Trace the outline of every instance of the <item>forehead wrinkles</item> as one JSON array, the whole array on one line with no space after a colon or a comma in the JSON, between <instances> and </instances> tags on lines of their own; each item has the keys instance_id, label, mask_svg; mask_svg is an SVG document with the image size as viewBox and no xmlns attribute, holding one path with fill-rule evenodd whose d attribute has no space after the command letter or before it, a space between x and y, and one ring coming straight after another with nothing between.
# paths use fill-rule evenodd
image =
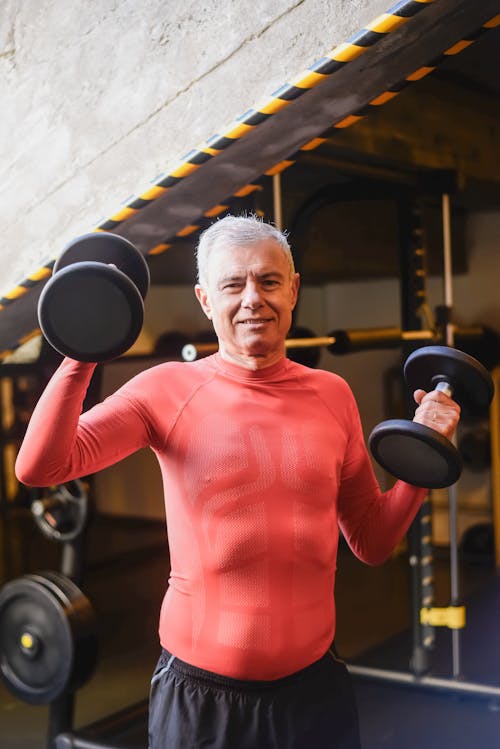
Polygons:
<instances>
[{"instance_id":1,"label":"forehead wrinkles","mask_svg":"<svg viewBox=\"0 0 500 749\"><path fill-rule=\"evenodd\" d=\"M283 250L274 242L266 242L253 245L235 245L231 246L221 245L214 246L208 258L207 269L207 281L218 283L221 278L232 277L259 276L273 274L278 274L284 277L290 274L289 262Z\"/></svg>"},{"instance_id":2,"label":"forehead wrinkles","mask_svg":"<svg viewBox=\"0 0 500 749\"><path fill-rule=\"evenodd\" d=\"M268 279L283 280L286 276L281 272L275 269L267 269L263 267L255 269L249 268L240 271L231 269L226 272L221 273L217 278L214 278L214 284L219 286L232 281L244 283L249 279L252 281L259 282Z\"/></svg>"}]
</instances>

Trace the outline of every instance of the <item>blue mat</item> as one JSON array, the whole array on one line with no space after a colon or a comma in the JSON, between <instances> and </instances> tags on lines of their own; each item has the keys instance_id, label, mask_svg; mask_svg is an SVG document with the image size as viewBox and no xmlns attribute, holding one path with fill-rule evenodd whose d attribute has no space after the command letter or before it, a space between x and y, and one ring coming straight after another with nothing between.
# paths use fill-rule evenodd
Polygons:
<instances>
[{"instance_id":1,"label":"blue mat","mask_svg":"<svg viewBox=\"0 0 500 749\"><path fill-rule=\"evenodd\" d=\"M498 704L487 700L425 691L419 689L367 682L355 678L355 687L358 703L362 744L363 749L498 749L500 745L500 708Z\"/></svg>"},{"instance_id":2,"label":"blue mat","mask_svg":"<svg viewBox=\"0 0 500 749\"><path fill-rule=\"evenodd\" d=\"M471 695L458 695L451 690L442 692L381 681L371 682L359 677L353 677L358 700L363 749L500 749L500 700ZM460 637L460 653L463 678L467 681L500 688L500 578L497 577L485 588L471 597L467 604L467 624ZM411 651L411 632L404 632L357 658L356 664L375 668L408 672L408 664ZM430 656L431 668L429 675L452 680L452 658L451 631L439 627L436 631L436 644Z\"/></svg>"}]
</instances>

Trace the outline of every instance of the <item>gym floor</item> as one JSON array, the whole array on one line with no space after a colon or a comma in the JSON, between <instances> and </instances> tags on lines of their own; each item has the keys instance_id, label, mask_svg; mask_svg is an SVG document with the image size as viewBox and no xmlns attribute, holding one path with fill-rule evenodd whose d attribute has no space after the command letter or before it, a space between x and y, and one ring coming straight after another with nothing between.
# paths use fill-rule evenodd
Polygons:
<instances>
[{"instance_id":1,"label":"gym floor","mask_svg":"<svg viewBox=\"0 0 500 749\"><path fill-rule=\"evenodd\" d=\"M156 635L158 612L170 568L163 524L95 517L87 534L86 571L82 587L93 604L98 617L100 652L95 675L76 695L75 726L78 730L123 710L130 719L121 738L116 728L110 743L136 749L147 746L143 705L147 696L150 677L159 653ZM500 732L500 701L440 692L354 678L359 707L363 749L445 749L452 746L456 749L497 749ZM360 564L347 549L340 548L336 591L338 620L336 644L340 654L349 663L406 671L411 648L410 621L411 612L408 558L404 550L380 568ZM461 581L469 621L462 638L463 667L465 680L500 686L500 645L496 633L500 616L500 581L491 564L468 564L461 562ZM5 519L0 533L4 555L0 572L1 581L37 570L60 568L60 548L41 537L24 511ZM25 705L0 686L0 749L45 749L49 708ZM448 631L438 630L432 660L432 673L447 679L451 673L451 640ZM435 559L436 605L446 605L449 592L449 566L443 551Z\"/></svg>"}]
</instances>

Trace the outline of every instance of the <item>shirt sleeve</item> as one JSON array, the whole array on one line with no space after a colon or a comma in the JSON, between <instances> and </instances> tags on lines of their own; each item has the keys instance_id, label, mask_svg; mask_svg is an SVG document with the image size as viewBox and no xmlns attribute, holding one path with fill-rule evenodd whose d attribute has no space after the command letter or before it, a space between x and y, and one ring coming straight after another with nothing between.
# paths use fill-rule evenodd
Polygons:
<instances>
[{"instance_id":1,"label":"shirt sleeve","mask_svg":"<svg viewBox=\"0 0 500 749\"><path fill-rule=\"evenodd\" d=\"M416 515L427 493L427 489L415 487L398 480L393 487L384 493L380 490L364 440L358 409L353 396L350 411L350 434L343 467L338 502L339 526L349 546L358 558L368 564L380 564L388 558L396 546L404 536Z\"/></svg>"},{"instance_id":2,"label":"shirt sleeve","mask_svg":"<svg viewBox=\"0 0 500 749\"><path fill-rule=\"evenodd\" d=\"M95 472L115 463L151 442L150 428L137 403L118 392L82 414L83 402L96 365L65 359L47 385L34 410L16 460L15 472L18 480L27 485L42 487L64 482Z\"/></svg>"}]
</instances>

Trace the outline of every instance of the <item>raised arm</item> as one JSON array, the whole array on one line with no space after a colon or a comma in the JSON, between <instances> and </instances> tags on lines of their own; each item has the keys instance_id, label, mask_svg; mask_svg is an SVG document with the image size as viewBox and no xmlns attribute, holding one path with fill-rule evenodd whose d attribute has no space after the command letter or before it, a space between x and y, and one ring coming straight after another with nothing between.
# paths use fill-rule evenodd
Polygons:
<instances>
[{"instance_id":1,"label":"raised arm","mask_svg":"<svg viewBox=\"0 0 500 749\"><path fill-rule=\"evenodd\" d=\"M352 430L344 467L339 498L339 525L349 545L358 558L369 564L379 564L385 561L406 533L416 515L427 492L427 488L418 488L398 480L389 491L381 492L364 442L358 410L353 399L352 408ZM419 390L414 393L418 405L414 420L426 425L430 424L450 439L457 426L460 410L456 403L442 393L429 393Z\"/></svg>"},{"instance_id":2,"label":"raised arm","mask_svg":"<svg viewBox=\"0 0 500 749\"><path fill-rule=\"evenodd\" d=\"M81 411L86 392L96 365L65 359L50 380L34 410L16 461L16 476L24 484L36 486L47 486L63 482L98 471L116 462L149 443L148 427L139 409L125 397L117 394L81 415Z\"/></svg>"},{"instance_id":3,"label":"raised arm","mask_svg":"<svg viewBox=\"0 0 500 749\"><path fill-rule=\"evenodd\" d=\"M343 488L339 501L339 525L346 540L355 555L363 562L374 565L383 563L389 556L406 533L417 513L427 493L427 489L414 487L398 480L390 491L382 493L375 478L368 454L366 460L360 462L355 473Z\"/></svg>"}]
</instances>

